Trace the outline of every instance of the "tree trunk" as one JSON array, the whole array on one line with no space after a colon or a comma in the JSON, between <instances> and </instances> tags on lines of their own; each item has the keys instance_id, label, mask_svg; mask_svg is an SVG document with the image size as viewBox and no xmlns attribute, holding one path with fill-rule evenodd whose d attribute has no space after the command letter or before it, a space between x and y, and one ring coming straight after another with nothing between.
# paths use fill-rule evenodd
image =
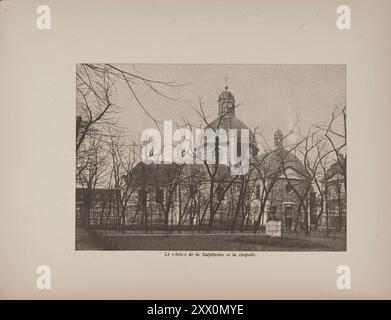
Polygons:
<instances>
[{"instance_id":1,"label":"tree trunk","mask_svg":"<svg viewBox=\"0 0 391 320\"><path fill-rule=\"evenodd\" d=\"M308 236L309 234L309 217L308 206L305 206L303 207L304 211L304 222L305 226L304 227L305 231L305 235Z\"/></svg>"},{"instance_id":2,"label":"tree trunk","mask_svg":"<svg viewBox=\"0 0 391 320\"><path fill-rule=\"evenodd\" d=\"M301 200L300 200L297 213L296 216L295 223L294 232L297 232L297 229L299 222L301 214L301 210L303 206L303 204Z\"/></svg>"},{"instance_id":3,"label":"tree trunk","mask_svg":"<svg viewBox=\"0 0 391 320\"><path fill-rule=\"evenodd\" d=\"M326 235L328 238L329 234L329 217L328 200L328 191L326 187L325 195L326 215Z\"/></svg>"},{"instance_id":4,"label":"tree trunk","mask_svg":"<svg viewBox=\"0 0 391 320\"><path fill-rule=\"evenodd\" d=\"M265 203L265 201L261 203L260 208L260 212L257 219L255 225L254 223L254 228L253 232L256 233L260 227L260 223L264 214L265 208L266 201Z\"/></svg>"},{"instance_id":5,"label":"tree trunk","mask_svg":"<svg viewBox=\"0 0 391 320\"><path fill-rule=\"evenodd\" d=\"M215 212L214 203L213 198L214 200L214 181L212 180L210 187L210 203L209 207L210 211L209 220L207 230L208 235L212 230L212 224L213 226Z\"/></svg>"}]
</instances>

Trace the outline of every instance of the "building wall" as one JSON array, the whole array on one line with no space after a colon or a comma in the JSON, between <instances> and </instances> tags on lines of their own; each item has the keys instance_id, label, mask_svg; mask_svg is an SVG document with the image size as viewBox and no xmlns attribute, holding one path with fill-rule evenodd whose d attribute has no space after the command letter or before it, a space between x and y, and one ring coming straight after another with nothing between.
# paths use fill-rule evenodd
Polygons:
<instances>
[{"instance_id":1,"label":"building wall","mask_svg":"<svg viewBox=\"0 0 391 320\"><path fill-rule=\"evenodd\" d=\"M190 182L183 182L174 189L173 196L173 204L168 216L168 226L176 229L182 214L181 229L193 229L202 222L204 229L208 224L211 212L207 210L203 219L204 208L201 204L205 204L209 198L209 183L204 182L197 186L197 192L191 197ZM148 191L145 206L140 201L139 196L136 191L130 200L126 213L125 224L128 228L140 228L165 229L164 211L156 196L157 189L162 189L164 202L168 199L169 188L163 184L157 185L153 182L147 186ZM299 200L296 194L289 186L288 182L283 178L279 178L276 182L267 202L266 209L261 221L261 228L265 226L268 219L281 219L283 231L294 230L297 215L299 215L298 224L298 231L304 226L304 214L298 212ZM119 223L117 206L114 198L108 198L109 191L98 196L99 192L93 195L90 207L89 225L112 226ZM248 193L245 197L244 205L240 208L235 221L235 230L252 230L260 212L260 202L257 198L255 183L261 185L259 181L250 181L248 188ZM234 183L226 193L215 216L213 230L231 230L240 193L240 183ZM339 225L339 209L337 184L330 182L329 191L329 224L331 230ZM80 191L76 204L77 221L81 223L83 214L86 205ZM342 228L346 228L346 204L345 195L343 190L341 206L342 218ZM306 181L297 179L290 181L301 194L306 186ZM325 210L319 222L319 229L325 228L326 224ZM309 208L308 213L316 217L319 207ZM315 221L314 217L308 222L313 225Z\"/></svg>"},{"instance_id":2,"label":"building wall","mask_svg":"<svg viewBox=\"0 0 391 320\"><path fill-rule=\"evenodd\" d=\"M342 175L337 175L327 181L327 203L325 198L323 205L324 209L320 225L323 229L327 227L327 217L326 206L328 210L328 223L329 229L334 230L342 231L346 230L347 225L347 221L346 216L347 215L346 208L347 204L346 199L346 194L344 184L344 180Z\"/></svg>"}]
</instances>

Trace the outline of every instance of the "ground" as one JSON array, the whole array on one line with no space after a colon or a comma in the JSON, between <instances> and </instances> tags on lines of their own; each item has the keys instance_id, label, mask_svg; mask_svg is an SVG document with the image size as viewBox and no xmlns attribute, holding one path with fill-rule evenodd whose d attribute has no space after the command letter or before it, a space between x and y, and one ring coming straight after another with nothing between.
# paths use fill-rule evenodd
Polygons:
<instances>
[{"instance_id":1,"label":"ground","mask_svg":"<svg viewBox=\"0 0 391 320\"><path fill-rule=\"evenodd\" d=\"M151 234L128 232L124 234L112 231L86 231L82 229L76 229L76 250L159 250L168 251L172 250L211 251L346 251L346 234L330 234L328 238L322 233L314 233L309 236L302 234L286 234L279 238L274 238L268 237L263 234L244 233L236 234L227 234L223 233L215 234L194 234L190 233L176 234L165 234L159 233Z\"/></svg>"},{"instance_id":2,"label":"ground","mask_svg":"<svg viewBox=\"0 0 391 320\"><path fill-rule=\"evenodd\" d=\"M105 250L105 247L97 241L96 240L91 233L86 230L82 228L76 228L76 250Z\"/></svg>"}]
</instances>

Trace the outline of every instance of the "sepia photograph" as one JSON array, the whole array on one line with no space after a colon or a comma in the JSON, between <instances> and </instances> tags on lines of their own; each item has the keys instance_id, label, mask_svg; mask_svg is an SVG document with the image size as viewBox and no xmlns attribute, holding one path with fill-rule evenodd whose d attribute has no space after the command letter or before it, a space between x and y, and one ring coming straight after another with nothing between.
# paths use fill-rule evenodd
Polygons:
<instances>
[{"instance_id":1,"label":"sepia photograph","mask_svg":"<svg viewBox=\"0 0 391 320\"><path fill-rule=\"evenodd\" d=\"M269 64L98 64L82 63L76 65L76 85L75 240L76 250L149 250L160 251L173 250L218 251L347 251L347 144L346 65L316 64L283 65Z\"/></svg>"}]
</instances>

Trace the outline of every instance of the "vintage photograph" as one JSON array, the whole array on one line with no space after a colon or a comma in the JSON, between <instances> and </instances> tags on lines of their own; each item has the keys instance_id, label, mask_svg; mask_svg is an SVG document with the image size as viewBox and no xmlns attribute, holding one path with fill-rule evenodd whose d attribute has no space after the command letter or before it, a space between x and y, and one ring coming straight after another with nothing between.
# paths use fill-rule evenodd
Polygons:
<instances>
[{"instance_id":1,"label":"vintage photograph","mask_svg":"<svg viewBox=\"0 0 391 320\"><path fill-rule=\"evenodd\" d=\"M347 247L347 145L346 66L324 64L277 65L236 64L84 64L76 64L76 81L75 238L75 250L237 251L346 251Z\"/></svg>"}]
</instances>

